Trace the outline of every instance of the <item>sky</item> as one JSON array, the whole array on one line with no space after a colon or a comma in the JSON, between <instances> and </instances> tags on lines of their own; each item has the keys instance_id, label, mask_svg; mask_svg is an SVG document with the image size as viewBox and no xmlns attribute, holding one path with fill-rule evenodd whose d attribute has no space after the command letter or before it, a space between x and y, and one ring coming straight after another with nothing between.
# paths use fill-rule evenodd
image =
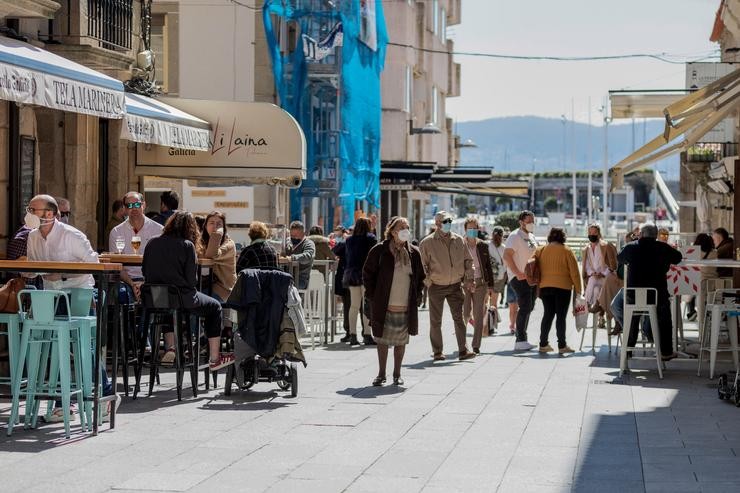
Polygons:
<instances>
[{"instance_id":1,"label":"sky","mask_svg":"<svg viewBox=\"0 0 740 493\"><path fill-rule=\"evenodd\" d=\"M448 28L448 36L455 41L455 51L548 56L597 56L636 53L665 53L693 59L703 56L719 47L709 39L719 0L462 0L462 23ZM455 61L462 64L461 97L447 99L447 114L456 121L480 120L494 117L532 115L559 118L564 113L570 120L572 103L576 120L586 123L589 118L589 96L592 122L599 125L602 117L598 110L610 89L679 89L685 87L685 65L642 59L586 62L518 61L456 56Z\"/></svg>"}]
</instances>

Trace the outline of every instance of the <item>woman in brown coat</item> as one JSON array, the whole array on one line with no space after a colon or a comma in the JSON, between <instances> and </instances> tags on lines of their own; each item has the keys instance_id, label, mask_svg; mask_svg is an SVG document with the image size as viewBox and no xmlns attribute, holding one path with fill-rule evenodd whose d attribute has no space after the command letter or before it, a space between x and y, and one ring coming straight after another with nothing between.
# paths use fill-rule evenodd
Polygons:
<instances>
[{"instance_id":1,"label":"woman in brown coat","mask_svg":"<svg viewBox=\"0 0 740 493\"><path fill-rule=\"evenodd\" d=\"M407 218L397 217L388 224L385 233L385 240L371 249L363 268L363 282L367 297L370 301L372 313L371 322L372 334L377 345L379 368L378 375L373 381L373 386L379 386L386 382L386 366L389 346L394 346L394 362L393 383L400 386L404 383L400 375L401 367L406 345L409 341L409 335L418 335L418 313L417 308L420 303L424 277L425 277L419 250L410 243L411 237Z\"/></svg>"}]
</instances>

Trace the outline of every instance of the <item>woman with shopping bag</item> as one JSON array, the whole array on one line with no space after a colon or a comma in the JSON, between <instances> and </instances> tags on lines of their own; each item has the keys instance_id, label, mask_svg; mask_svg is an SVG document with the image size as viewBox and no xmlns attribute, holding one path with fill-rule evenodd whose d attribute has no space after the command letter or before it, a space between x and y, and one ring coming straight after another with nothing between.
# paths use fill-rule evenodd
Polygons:
<instances>
[{"instance_id":1,"label":"woman with shopping bag","mask_svg":"<svg viewBox=\"0 0 740 493\"><path fill-rule=\"evenodd\" d=\"M547 239L549 244L538 249L535 253L540 273L539 296L542 300L544 308L544 313L541 324L539 353L547 353L555 351L548 342L549 335L553 320L555 319L558 344L558 353L562 355L575 352L566 344L566 318L570 302L571 290L575 291L576 295L580 295L582 291L581 277L576 258L572 250L565 246L566 236L563 228L552 228Z\"/></svg>"}]
</instances>

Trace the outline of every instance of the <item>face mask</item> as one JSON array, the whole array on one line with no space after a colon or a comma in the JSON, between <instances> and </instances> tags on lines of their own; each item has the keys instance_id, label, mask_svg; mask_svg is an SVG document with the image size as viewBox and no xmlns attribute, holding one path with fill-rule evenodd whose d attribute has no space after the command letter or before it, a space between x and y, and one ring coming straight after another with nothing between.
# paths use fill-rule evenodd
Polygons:
<instances>
[{"instance_id":1,"label":"face mask","mask_svg":"<svg viewBox=\"0 0 740 493\"><path fill-rule=\"evenodd\" d=\"M477 238L478 234L478 229L467 229L466 232L466 236L469 238Z\"/></svg>"},{"instance_id":2,"label":"face mask","mask_svg":"<svg viewBox=\"0 0 740 493\"><path fill-rule=\"evenodd\" d=\"M452 225L451 223L444 223L441 225L441 229L443 233L450 233Z\"/></svg>"},{"instance_id":3,"label":"face mask","mask_svg":"<svg viewBox=\"0 0 740 493\"><path fill-rule=\"evenodd\" d=\"M291 238L291 242L293 246L296 246L301 243L302 239L296 238Z\"/></svg>"},{"instance_id":4,"label":"face mask","mask_svg":"<svg viewBox=\"0 0 740 493\"><path fill-rule=\"evenodd\" d=\"M597 235L588 235L588 238L590 242L594 243L598 242L599 239Z\"/></svg>"},{"instance_id":5,"label":"face mask","mask_svg":"<svg viewBox=\"0 0 740 493\"><path fill-rule=\"evenodd\" d=\"M398 231L397 236L399 241L403 242L407 242L411 239L411 235L410 230L406 229L401 229L403 230Z\"/></svg>"},{"instance_id":6,"label":"face mask","mask_svg":"<svg viewBox=\"0 0 740 493\"><path fill-rule=\"evenodd\" d=\"M524 225L525 229L528 233L533 233L535 229L535 227L534 223L528 223Z\"/></svg>"},{"instance_id":7,"label":"face mask","mask_svg":"<svg viewBox=\"0 0 740 493\"><path fill-rule=\"evenodd\" d=\"M335 242L339 244L340 243L344 243L345 240L343 236L342 238L341 236L339 237L335 237Z\"/></svg>"},{"instance_id":8,"label":"face mask","mask_svg":"<svg viewBox=\"0 0 740 493\"><path fill-rule=\"evenodd\" d=\"M41 219L33 213L27 212L24 218L24 222L27 227L31 229L35 229L40 227L41 223Z\"/></svg>"}]
</instances>

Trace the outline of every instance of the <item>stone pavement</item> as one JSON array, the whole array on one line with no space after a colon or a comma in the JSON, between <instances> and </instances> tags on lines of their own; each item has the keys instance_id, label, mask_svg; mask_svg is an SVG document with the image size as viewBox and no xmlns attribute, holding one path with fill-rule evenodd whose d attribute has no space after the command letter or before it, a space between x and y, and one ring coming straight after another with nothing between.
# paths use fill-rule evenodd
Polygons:
<instances>
[{"instance_id":1,"label":"stone pavement","mask_svg":"<svg viewBox=\"0 0 740 493\"><path fill-rule=\"evenodd\" d=\"M226 398L221 388L193 399L186 388L183 403L176 402L172 375L164 375L155 396L123 401L116 429L94 437L79 435L65 441L58 425L42 425L38 430L17 430L10 439L0 433L0 491L172 491L209 492L217 491L418 492L480 491L491 492L618 492L740 492L740 409L719 400L707 377L696 378L695 362L670 362L663 381L658 380L654 365L644 362L621 381L616 380L618 360L607 348L603 332L596 358L588 351L566 356L513 353L513 338L507 334L484 339L482 356L462 363L453 358L452 321L446 317L444 333L449 360L431 364L428 336L428 313L422 312L422 335L412 338L404 363L405 388L368 386L376 373L376 351L337 344L307 352L309 367L300 371L298 399L292 399L274 385L264 383ZM530 342L537 342L541 304L531 320ZM7 420L8 403L0 402L3 423ZM569 343L577 349L576 331L569 331ZM506 332L506 316L500 325Z\"/></svg>"}]
</instances>

